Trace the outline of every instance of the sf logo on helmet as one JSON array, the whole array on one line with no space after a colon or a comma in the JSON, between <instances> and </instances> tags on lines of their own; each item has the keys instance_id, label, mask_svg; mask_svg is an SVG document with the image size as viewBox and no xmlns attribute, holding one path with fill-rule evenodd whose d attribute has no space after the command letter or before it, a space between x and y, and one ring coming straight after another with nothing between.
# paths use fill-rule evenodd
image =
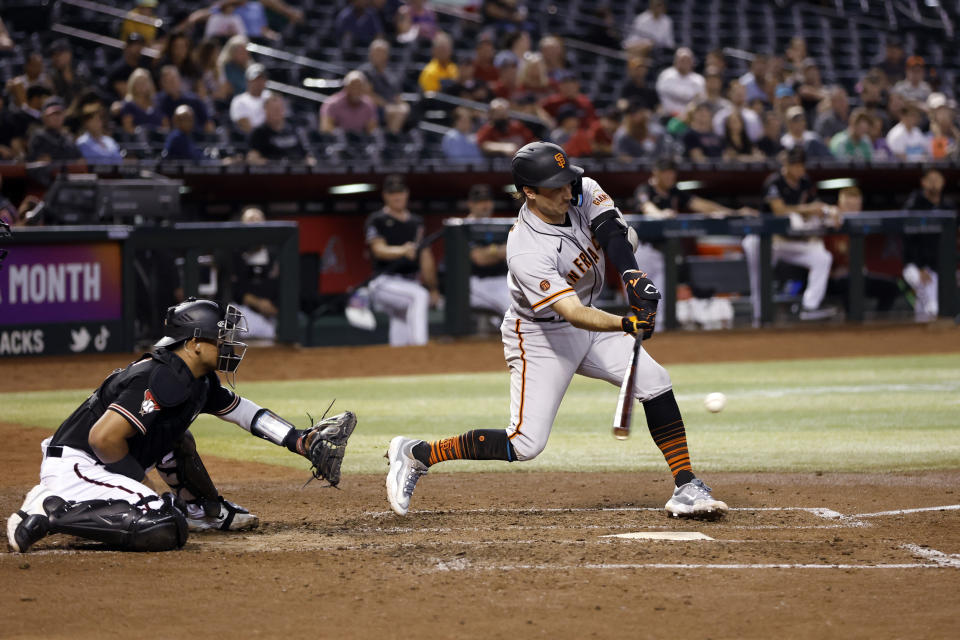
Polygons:
<instances>
[{"instance_id":1,"label":"sf logo on helmet","mask_svg":"<svg viewBox=\"0 0 960 640\"><path fill-rule=\"evenodd\" d=\"M563 153L558 152L554 157L555 160L560 168L565 168L566 159Z\"/></svg>"}]
</instances>

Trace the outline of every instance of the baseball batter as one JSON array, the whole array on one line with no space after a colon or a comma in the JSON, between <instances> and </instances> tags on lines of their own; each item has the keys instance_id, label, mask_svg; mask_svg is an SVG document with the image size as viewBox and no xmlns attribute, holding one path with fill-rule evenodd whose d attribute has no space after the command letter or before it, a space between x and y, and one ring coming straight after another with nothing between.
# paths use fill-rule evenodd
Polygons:
<instances>
[{"instance_id":1,"label":"baseball batter","mask_svg":"<svg viewBox=\"0 0 960 640\"><path fill-rule=\"evenodd\" d=\"M267 440L307 457L315 466L314 475L337 485L345 446L357 420L350 411L324 420L302 431L271 412L221 386L216 370L233 376L245 353L246 345L236 339L245 328L244 316L231 304L224 314L214 301L190 299L168 310L165 323L166 335L152 351L124 369L115 370L60 426L54 435L41 443L42 457L40 483L28 492L20 509L7 518L8 543L13 551L22 552L48 534L65 533L101 542L126 550L163 551L183 546L189 530L256 528L258 517L220 497L199 456L188 428L200 412L213 414ZM145 481L146 471L154 467L173 491L159 496Z\"/></svg>"},{"instance_id":2,"label":"baseball batter","mask_svg":"<svg viewBox=\"0 0 960 640\"><path fill-rule=\"evenodd\" d=\"M391 441L387 455L390 467L386 479L387 496L395 513L406 515L416 483L434 463L456 459L532 460L544 449L563 396L575 373L620 385L630 361L636 333L643 332L645 339L653 334L659 291L637 267L622 214L596 181L582 176L584 170L571 164L561 148L551 143L533 142L519 149L512 161L513 180L524 201L506 245L512 303L501 327L505 357L511 373L511 422L507 429L481 429L431 443L398 436ZM671 469L677 487L664 508L673 516L720 517L728 507L711 496L710 489L692 473L683 421L666 370L642 351L633 395L643 404L649 430ZM592 306L602 288L607 258L622 275L633 315L617 317Z\"/></svg>"}]
</instances>

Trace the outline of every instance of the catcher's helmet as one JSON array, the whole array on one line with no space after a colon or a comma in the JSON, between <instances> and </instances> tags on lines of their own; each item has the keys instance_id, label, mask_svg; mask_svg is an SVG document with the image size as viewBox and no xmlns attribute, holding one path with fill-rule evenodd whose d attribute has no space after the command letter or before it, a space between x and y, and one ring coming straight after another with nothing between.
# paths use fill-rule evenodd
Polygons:
<instances>
[{"instance_id":1,"label":"catcher's helmet","mask_svg":"<svg viewBox=\"0 0 960 640\"><path fill-rule=\"evenodd\" d=\"M237 334L247 331L246 320L241 311L233 305L228 305L225 315L217 302L190 297L182 303L168 308L164 322L165 336L154 346L169 347L194 338L209 340L217 344L219 353L217 370L231 374L236 370L244 356L247 345L237 340Z\"/></svg>"},{"instance_id":2,"label":"catcher's helmet","mask_svg":"<svg viewBox=\"0 0 960 640\"><path fill-rule=\"evenodd\" d=\"M523 186L556 188L573 183L573 204L578 204L581 197L580 181L584 171L581 167L571 164L564 150L556 144L539 141L530 143L519 149L513 157L511 166L514 183L518 191L522 191Z\"/></svg>"}]
</instances>

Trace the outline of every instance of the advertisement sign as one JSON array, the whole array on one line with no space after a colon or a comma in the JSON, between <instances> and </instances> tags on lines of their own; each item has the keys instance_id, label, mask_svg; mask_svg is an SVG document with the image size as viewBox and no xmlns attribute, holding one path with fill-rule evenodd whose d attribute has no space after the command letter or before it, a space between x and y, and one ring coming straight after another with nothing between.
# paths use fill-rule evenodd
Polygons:
<instances>
[{"instance_id":1,"label":"advertisement sign","mask_svg":"<svg viewBox=\"0 0 960 640\"><path fill-rule=\"evenodd\" d=\"M123 350L122 339L122 324L118 321L106 321L102 322L45 324L39 325L0 326L0 357L11 356L25 356L49 354L69 354L115 352Z\"/></svg>"},{"instance_id":2,"label":"advertisement sign","mask_svg":"<svg viewBox=\"0 0 960 640\"><path fill-rule=\"evenodd\" d=\"M0 327L91 321L120 321L122 313L122 283L121 248L119 243L98 243L73 245L65 244L12 246L0 272Z\"/></svg>"}]
</instances>

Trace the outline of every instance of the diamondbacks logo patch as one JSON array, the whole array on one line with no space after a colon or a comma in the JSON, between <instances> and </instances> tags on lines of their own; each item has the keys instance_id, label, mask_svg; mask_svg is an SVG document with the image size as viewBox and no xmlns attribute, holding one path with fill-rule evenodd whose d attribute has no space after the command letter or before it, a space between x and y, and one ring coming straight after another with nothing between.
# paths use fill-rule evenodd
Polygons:
<instances>
[{"instance_id":1,"label":"diamondbacks logo patch","mask_svg":"<svg viewBox=\"0 0 960 640\"><path fill-rule=\"evenodd\" d=\"M144 393L144 397L139 413L142 417L143 416L159 409L159 407L151 391L148 388Z\"/></svg>"},{"instance_id":2,"label":"diamondbacks logo patch","mask_svg":"<svg viewBox=\"0 0 960 640\"><path fill-rule=\"evenodd\" d=\"M558 152L554 157L555 160L560 168L565 168L566 163L566 159L563 153Z\"/></svg>"},{"instance_id":3,"label":"diamondbacks logo patch","mask_svg":"<svg viewBox=\"0 0 960 640\"><path fill-rule=\"evenodd\" d=\"M550 284L547 280L542 280L539 285L541 290L545 292L549 290L551 285Z\"/></svg>"}]
</instances>

